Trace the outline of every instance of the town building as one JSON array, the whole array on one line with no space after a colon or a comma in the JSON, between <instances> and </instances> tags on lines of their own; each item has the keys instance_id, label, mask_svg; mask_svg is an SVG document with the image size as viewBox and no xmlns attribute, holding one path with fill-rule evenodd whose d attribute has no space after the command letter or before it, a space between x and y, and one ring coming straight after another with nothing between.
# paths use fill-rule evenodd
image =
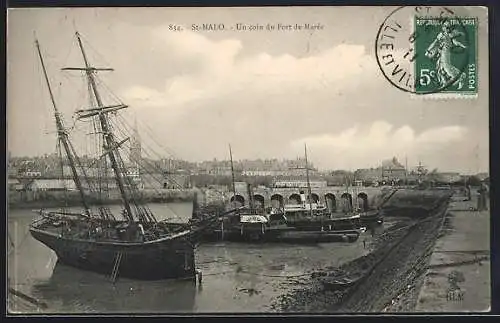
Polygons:
<instances>
[{"instance_id":1,"label":"town building","mask_svg":"<svg viewBox=\"0 0 500 323\"><path fill-rule=\"evenodd\" d=\"M434 180L441 183L449 183L447 184L455 183L463 181L462 176L457 172L439 172L441 173L436 173L433 179Z\"/></svg>"},{"instance_id":2,"label":"town building","mask_svg":"<svg viewBox=\"0 0 500 323\"><path fill-rule=\"evenodd\" d=\"M398 161L396 157L391 158L393 159L384 160L381 167L383 180L391 181L395 181L404 180L407 172L406 173L406 168Z\"/></svg>"},{"instance_id":3,"label":"town building","mask_svg":"<svg viewBox=\"0 0 500 323\"><path fill-rule=\"evenodd\" d=\"M188 172L184 171L176 171L178 172L169 173L165 173L164 176L163 188L166 189L187 189L191 188L191 184L190 175Z\"/></svg>"},{"instance_id":4,"label":"town building","mask_svg":"<svg viewBox=\"0 0 500 323\"><path fill-rule=\"evenodd\" d=\"M378 168L362 169L360 169L356 170L354 175L357 181L358 180L364 182L362 183L366 183L370 182L371 183L381 181L383 178L383 172L381 167Z\"/></svg>"},{"instance_id":5,"label":"town building","mask_svg":"<svg viewBox=\"0 0 500 323\"><path fill-rule=\"evenodd\" d=\"M42 177L42 173L41 171L33 170L26 170L28 171L21 172L19 175L22 177L30 177L34 178L38 177Z\"/></svg>"},{"instance_id":6,"label":"town building","mask_svg":"<svg viewBox=\"0 0 500 323\"><path fill-rule=\"evenodd\" d=\"M24 185L18 179L14 178L8 178L8 183L7 181L8 186L8 190L11 191L17 191L22 190L24 189Z\"/></svg>"},{"instance_id":7,"label":"town building","mask_svg":"<svg viewBox=\"0 0 500 323\"><path fill-rule=\"evenodd\" d=\"M368 182L379 182L383 181L392 182L397 182L406 179L408 175L405 167L400 163L396 157L392 157L394 158L382 161L381 166L377 167L378 168L360 169L356 170L354 174L356 179L365 183Z\"/></svg>"},{"instance_id":8,"label":"town building","mask_svg":"<svg viewBox=\"0 0 500 323\"><path fill-rule=\"evenodd\" d=\"M73 180L67 179L34 179L26 183L26 191L56 191L73 190L77 189L75 184Z\"/></svg>"}]
</instances>

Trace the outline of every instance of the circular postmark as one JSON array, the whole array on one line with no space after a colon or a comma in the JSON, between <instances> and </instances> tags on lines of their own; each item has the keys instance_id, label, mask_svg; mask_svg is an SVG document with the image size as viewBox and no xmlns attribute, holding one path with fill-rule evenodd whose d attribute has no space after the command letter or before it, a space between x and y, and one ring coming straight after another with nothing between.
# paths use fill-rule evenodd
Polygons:
<instances>
[{"instance_id":1,"label":"circular postmark","mask_svg":"<svg viewBox=\"0 0 500 323\"><path fill-rule=\"evenodd\" d=\"M429 94L443 92L460 92L466 89L467 78L466 71L469 66L471 49L470 29L466 26L470 21L475 24L474 18L460 17L454 9L442 7L399 7L391 12L382 23L376 36L375 49L377 63L384 77L394 86L403 91L418 94Z\"/></svg>"}]
</instances>

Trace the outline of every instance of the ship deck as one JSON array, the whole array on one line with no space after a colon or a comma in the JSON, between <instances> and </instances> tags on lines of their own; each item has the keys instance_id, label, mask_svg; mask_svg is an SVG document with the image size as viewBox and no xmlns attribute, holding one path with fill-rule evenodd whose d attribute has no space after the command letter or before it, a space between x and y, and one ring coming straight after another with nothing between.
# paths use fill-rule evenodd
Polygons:
<instances>
[{"instance_id":1,"label":"ship deck","mask_svg":"<svg viewBox=\"0 0 500 323\"><path fill-rule=\"evenodd\" d=\"M93 220L83 219L72 219L68 218L64 219L53 219L45 218L34 222L30 227L30 229L65 238L97 242L107 242L111 243L122 242L143 242L174 237L180 234L184 234L188 231L185 224L181 223L170 223L166 222L152 223L141 223L144 230L144 235L139 234L141 228L137 228L137 234L125 237L120 234L120 229L124 227L127 223L126 221L113 221L98 219Z\"/></svg>"}]
</instances>

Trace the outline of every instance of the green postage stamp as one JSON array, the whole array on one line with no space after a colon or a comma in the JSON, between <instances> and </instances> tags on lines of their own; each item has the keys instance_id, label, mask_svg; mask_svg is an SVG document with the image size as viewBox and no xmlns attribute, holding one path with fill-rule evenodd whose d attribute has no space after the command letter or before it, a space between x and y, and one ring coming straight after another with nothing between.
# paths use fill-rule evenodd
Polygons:
<instances>
[{"instance_id":1,"label":"green postage stamp","mask_svg":"<svg viewBox=\"0 0 500 323\"><path fill-rule=\"evenodd\" d=\"M478 23L477 18L457 17L415 17L414 25L415 35L414 49L416 54L414 63L415 73L415 93L419 94L436 93L471 95L476 95L478 90L477 59L477 33Z\"/></svg>"}]
</instances>

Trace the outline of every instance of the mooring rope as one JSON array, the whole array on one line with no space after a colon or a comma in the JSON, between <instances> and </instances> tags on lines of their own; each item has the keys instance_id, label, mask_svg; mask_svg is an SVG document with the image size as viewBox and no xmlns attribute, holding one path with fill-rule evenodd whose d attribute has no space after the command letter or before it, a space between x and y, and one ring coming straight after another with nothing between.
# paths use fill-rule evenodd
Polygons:
<instances>
[{"instance_id":1,"label":"mooring rope","mask_svg":"<svg viewBox=\"0 0 500 323\"><path fill-rule=\"evenodd\" d=\"M235 269L237 270L232 270L203 274L203 276L208 276L223 275L232 273L239 274L244 274L258 276L273 278L282 278L286 279L291 278L297 278L302 277L311 276L311 273L307 273L294 275L277 275L258 273L245 270L241 270Z\"/></svg>"},{"instance_id":2,"label":"mooring rope","mask_svg":"<svg viewBox=\"0 0 500 323\"><path fill-rule=\"evenodd\" d=\"M22 292L11 287L8 288L9 293L22 299L30 303L39 307L40 308L44 309L48 308L48 305L44 302L40 301L35 298L28 295Z\"/></svg>"},{"instance_id":3,"label":"mooring rope","mask_svg":"<svg viewBox=\"0 0 500 323\"><path fill-rule=\"evenodd\" d=\"M255 273L246 271L241 271L237 273L242 273L251 275L258 276L274 278L286 278L284 279L291 278L296 278L300 277L311 276L311 273L307 273L294 275L272 275L259 273Z\"/></svg>"}]
</instances>

